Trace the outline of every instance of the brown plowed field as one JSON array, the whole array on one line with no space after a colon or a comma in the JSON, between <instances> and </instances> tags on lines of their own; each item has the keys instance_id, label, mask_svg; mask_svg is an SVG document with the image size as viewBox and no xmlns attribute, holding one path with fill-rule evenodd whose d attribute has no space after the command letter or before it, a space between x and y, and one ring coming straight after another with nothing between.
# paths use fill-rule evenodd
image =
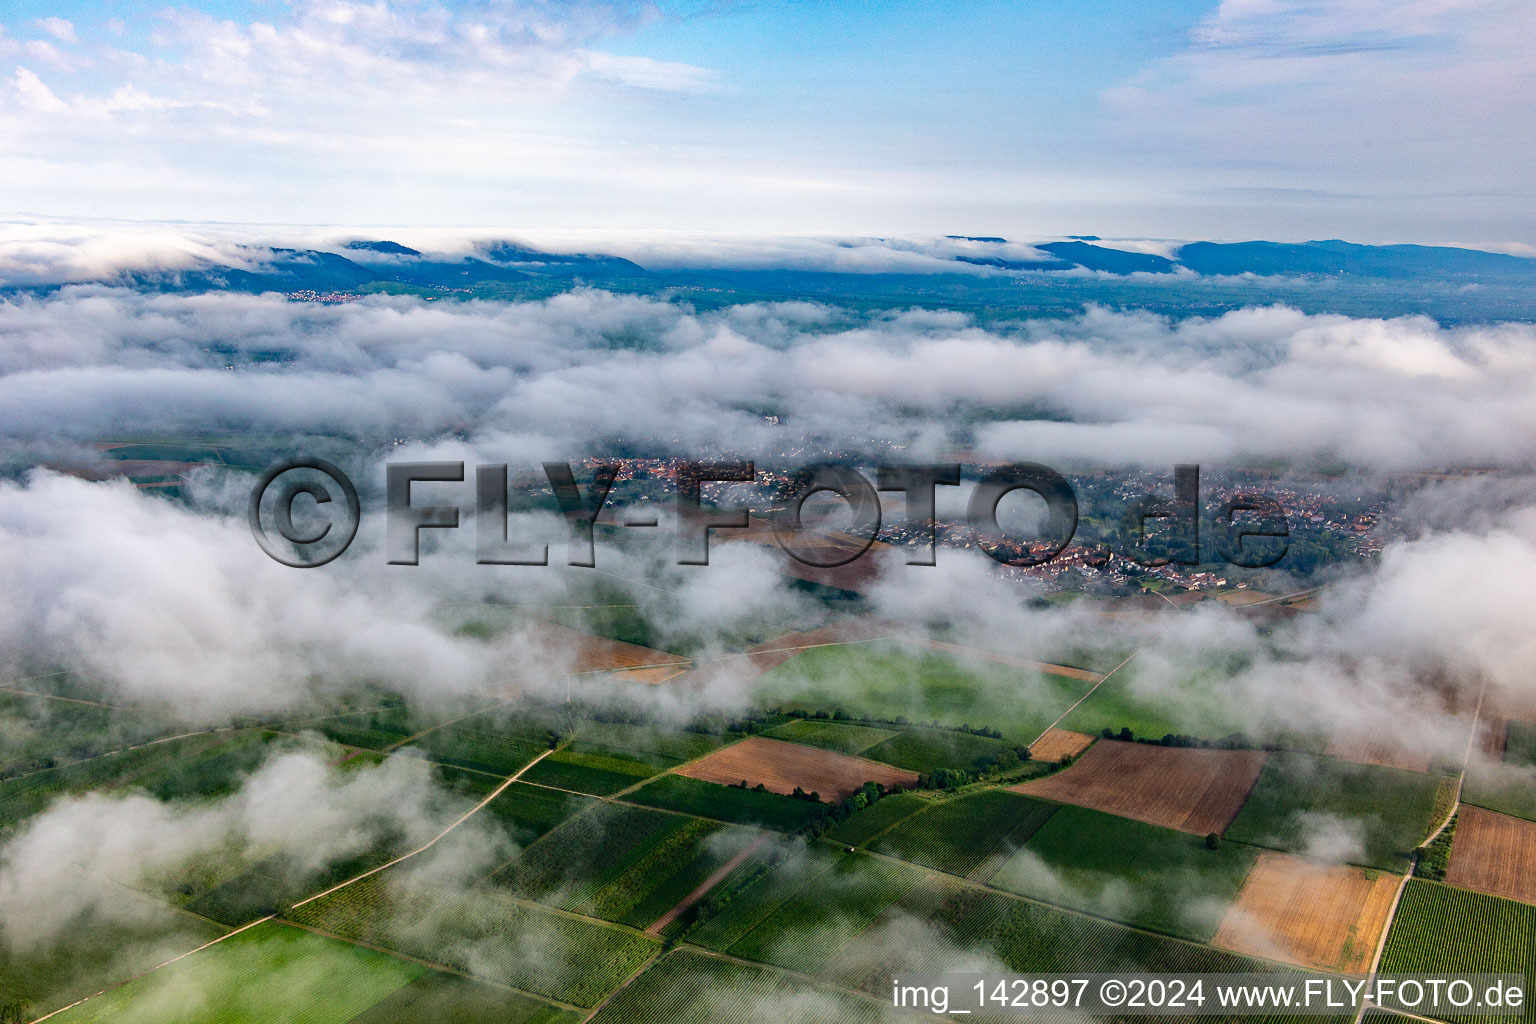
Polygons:
<instances>
[{"instance_id":1,"label":"brown plowed field","mask_svg":"<svg viewBox=\"0 0 1536 1024\"><path fill-rule=\"evenodd\" d=\"M873 781L885 786L909 786L917 783L917 774L876 762L831 751L762 737L752 737L721 749L677 770L678 774L719 784L734 785L745 779L750 787L762 783L769 791L789 795L797 786L807 792L817 792L824 802L839 802L866 782Z\"/></svg>"},{"instance_id":2,"label":"brown plowed field","mask_svg":"<svg viewBox=\"0 0 1536 1024\"><path fill-rule=\"evenodd\" d=\"M1359 868L1322 864L1287 854L1262 853L1212 941L1213 945L1246 954L1282 960L1309 967L1356 973L1367 970L1389 916L1400 878L1387 872L1374 872L1374 878Z\"/></svg>"},{"instance_id":3,"label":"brown plowed field","mask_svg":"<svg viewBox=\"0 0 1536 1024\"><path fill-rule=\"evenodd\" d=\"M1338 733L1332 737L1325 751L1326 755L1351 762L1384 766L1422 772L1428 772L1432 758L1430 751L1417 751L1403 747L1389 737Z\"/></svg>"},{"instance_id":4,"label":"brown plowed field","mask_svg":"<svg viewBox=\"0 0 1536 1024\"><path fill-rule=\"evenodd\" d=\"M554 623L547 623L538 627L533 636L534 642L549 651L552 657L559 659L570 673L579 673L662 665L684 665L687 661L674 654L587 633Z\"/></svg>"},{"instance_id":5,"label":"brown plowed field","mask_svg":"<svg viewBox=\"0 0 1536 1024\"><path fill-rule=\"evenodd\" d=\"M1103 740L1087 751L1073 767L1054 775L1012 788L1016 792L1082 806L1196 834L1223 833L1238 813L1257 780L1267 755L1260 751L1230 751L1167 747Z\"/></svg>"},{"instance_id":6,"label":"brown plowed field","mask_svg":"<svg viewBox=\"0 0 1536 1024\"><path fill-rule=\"evenodd\" d=\"M1460 809L1446 880L1449 884L1530 903L1536 903L1536 823L1463 804Z\"/></svg>"},{"instance_id":7,"label":"brown plowed field","mask_svg":"<svg viewBox=\"0 0 1536 1024\"><path fill-rule=\"evenodd\" d=\"M685 664L673 665L645 666L639 668L615 670L614 679L651 685L655 685L667 682L685 673L689 669Z\"/></svg>"},{"instance_id":8,"label":"brown plowed field","mask_svg":"<svg viewBox=\"0 0 1536 1024\"><path fill-rule=\"evenodd\" d=\"M1055 728L1051 728L1029 748L1031 759L1044 762L1059 762L1063 757L1079 755L1094 743L1095 737L1086 734Z\"/></svg>"}]
</instances>

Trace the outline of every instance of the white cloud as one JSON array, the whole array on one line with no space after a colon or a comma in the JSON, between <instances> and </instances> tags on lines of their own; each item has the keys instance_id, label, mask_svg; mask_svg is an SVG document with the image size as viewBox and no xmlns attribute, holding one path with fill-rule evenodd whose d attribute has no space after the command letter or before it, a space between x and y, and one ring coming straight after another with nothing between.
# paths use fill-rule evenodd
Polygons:
<instances>
[{"instance_id":1,"label":"white cloud","mask_svg":"<svg viewBox=\"0 0 1536 1024\"><path fill-rule=\"evenodd\" d=\"M1350 0L1322 5L1298 0L1224 0L1194 31L1188 48L1147 68L1139 77L1105 91L1101 100L1122 137L1152 162L1185 168L1187 187L1290 186L1293 205L1304 188L1354 213L1364 205L1382 217L1429 203L1453 217L1500 208L1506 216L1530 217L1532 196L1524 169L1536 158L1536 136L1511 127L1536 121L1536 94L1530 87L1529 41L1536 36L1536 9L1521 0Z\"/></svg>"},{"instance_id":2,"label":"white cloud","mask_svg":"<svg viewBox=\"0 0 1536 1024\"><path fill-rule=\"evenodd\" d=\"M36 26L59 41L71 44L75 44L79 42L73 23L66 19L54 16L50 16L34 21Z\"/></svg>"}]
</instances>

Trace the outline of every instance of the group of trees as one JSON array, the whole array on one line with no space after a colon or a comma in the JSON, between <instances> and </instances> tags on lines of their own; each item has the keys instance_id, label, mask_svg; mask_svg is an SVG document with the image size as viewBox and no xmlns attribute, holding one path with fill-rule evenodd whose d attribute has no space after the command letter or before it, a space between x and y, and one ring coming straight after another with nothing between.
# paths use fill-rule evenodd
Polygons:
<instances>
[{"instance_id":1,"label":"group of trees","mask_svg":"<svg viewBox=\"0 0 1536 1024\"><path fill-rule=\"evenodd\" d=\"M801 832L811 839L816 839L836 825L883 798L904 791L900 786L888 788L871 781L864 784L839 803L831 806L817 819L806 826ZM814 798L815 794L810 794L807 798Z\"/></svg>"},{"instance_id":2,"label":"group of trees","mask_svg":"<svg viewBox=\"0 0 1536 1024\"><path fill-rule=\"evenodd\" d=\"M983 726L972 726L968 723L950 725L934 720L926 722L914 722L904 715L898 715L893 718L881 718L866 712L856 717L839 706L830 712L822 708L812 712L797 708L785 710L773 709L766 713L772 717L781 714L788 717L816 721L844 722L871 725L887 725L902 728L916 727L963 733L994 739L1002 739L1002 733L994 728Z\"/></svg>"},{"instance_id":3,"label":"group of trees","mask_svg":"<svg viewBox=\"0 0 1536 1024\"><path fill-rule=\"evenodd\" d=\"M1454 815L1444 829L1415 853L1413 872L1415 876L1437 881L1443 881L1447 870L1458 818Z\"/></svg>"},{"instance_id":4,"label":"group of trees","mask_svg":"<svg viewBox=\"0 0 1536 1024\"><path fill-rule=\"evenodd\" d=\"M1117 732L1108 726L1101 730L1101 738L1126 742L1137 742L1168 747L1233 750L1255 749L1261 746L1243 732L1236 732L1217 739L1203 738L1185 734L1168 733L1160 738L1137 737L1129 727L1123 727Z\"/></svg>"},{"instance_id":5,"label":"group of trees","mask_svg":"<svg viewBox=\"0 0 1536 1024\"><path fill-rule=\"evenodd\" d=\"M919 775L918 788L948 790L960 788L973 782L992 778L1015 769L1030 759L1029 749L1025 747L1005 748L973 763L973 768L937 768Z\"/></svg>"}]
</instances>

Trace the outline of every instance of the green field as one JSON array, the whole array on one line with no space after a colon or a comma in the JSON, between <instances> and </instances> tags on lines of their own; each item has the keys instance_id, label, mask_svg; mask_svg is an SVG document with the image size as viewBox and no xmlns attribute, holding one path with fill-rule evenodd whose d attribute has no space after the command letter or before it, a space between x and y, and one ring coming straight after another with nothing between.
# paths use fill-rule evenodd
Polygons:
<instances>
[{"instance_id":1,"label":"green field","mask_svg":"<svg viewBox=\"0 0 1536 1024\"><path fill-rule=\"evenodd\" d=\"M589 905L598 898L599 892L674 836L692 827L697 819L629 805L599 802L571 818L522 851L518 857L494 874L492 881L524 897L551 902L568 909Z\"/></svg>"},{"instance_id":2,"label":"green field","mask_svg":"<svg viewBox=\"0 0 1536 1024\"><path fill-rule=\"evenodd\" d=\"M838 842L861 846L891 826L928 806L930 801L911 793L902 793L887 796L842 822L828 832L827 837Z\"/></svg>"},{"instance_id":3,"label":"green field","mask_svg":"<svg viewBox=\"0 0 1536 1024\"><path fill-rule=\"evenodd\" d=\"M1462 795L1463 802L1529 820L1536 820L1536 767L1512 763L1498 764L1474 764L1469 766L1465 779Z\"/></svg>"},{"instance_id":4,"label":"green field","mask_svg":"<svg viewBox=\"0 0 1536 1024\"><path fill-rule=\"evenodd\" d=\"M722 835L727 826L693 818L669 833L658 843L613 876L572 909L643 929L658 919L703 882L712 871L748 842L750 833L734 833L728 837Z\"/></svg>"},{"instance_id":5,"label":"green field","mask_svg":"<svg viewBox=\"0 0 1536 1024\"><path fill-rule=\"evenodd\" d=\"M900 716L915 722L937 721L950 726L965 725L998 729L1011 743L1028 744L1087 690L1089 682L926 649L911 650L892 644L860 644L811 648L761 676L754 687L754 698L763 706L812 711L842 708L856 718L864 714L893 721Z\"/></svg>"},{"instance_id":6,"label":"green field","mask_svg":"<svg viewBox=\"0 0 1536 1024\"><path fill-rule=\"evenodd\" d=\"M805 863L790 863L757 884L778 889L768 901L737 900L705 926L716 926L707 934L702 927L696 934L699 945L721 944L727 936L731 939L724 952L806 973L820 973L842 948L883 913L909 901L914 906L923 903L928 877L921 869L860 853L849 854L819 846L808 849Z\"/></svg>"},{"instance_id":7,"label":"green field","mask_svg":"<svg viewBox=\"0 0 1536 1024\"><path fill-rule=\"evenodd\" d=\"M1136 657L1103 683L1060 724L1065 729L1098 736L1106 727L1116 732L1129 727L1137 738L1158 739L1168 734L1186 734L1214 740L1240 731L1255 739L1276 740L1283 738L1267 724L1278 719L1245 691L1236 691L1228 684L1236 665L1209 665L1190 668L1171 680L1162 677L1170 670L1150 668L1143 662L1151 652Z\"/></svg>"},{"instance_id":8,"label":"green field","mask_svg":"<svg viewBox=\"0 0 1536 1024\"><path fill-rule=\"evenodd\" d=\"M277 912L284 906L387 862L405 851L403 837L382 838L369 848L344 859L318 867L304 862L300 855L286 853L271 856L199 893L185 904L186 910L230 926L237 926Z\"/></svg>"},{"instance_id":9,"label":"green field","mask_svg":"<svg viewBox=\"0 0 1536 1024\"><path fill-rule=\"evenodd\" d=\"M323 718L311 724L295 723L293 729L311 728L342 744L378 750L402 744L410 737L435 725L441 720L439 716L423 715L401 705L343 716Z\"/></svg>"},{"instance_id":10,"label":"green field","mask_svg":"<svg viewBox=\"0 0 1536 1024\"><path fill-rule=\"evenodd\" d=\"M1225 835L1227 839L1290 852L1325 851L1332 858L1400 873L1406 870L1411 853L1428 837L1441 787L1454 784L1441 776L1309 755L1276 753L1270 756L1251 795Z\"/></svg>"},{"instance_id":11,"label":"green field","mask_svg":"<svg viewBox=\"0 0 1536 1024\"><path fill-rule=\"evenodd\" d=\"M347 1024L580 1024L582 1014L504 989L436 971L430 971L352 1019Z\"/></svg>"},{"instance_id":12,"label":"green field","mask_svg":"<svg viewBox=\"0 0 1536 1024\"><path fill-rule=\"evenodd\" d=\"M750 1024L764 1020L782 1024L892 1024L913 1019L896 1013L871 1000L809 983L767 968L744 965L681 949L661 959L603 1009L593 1024Z\"/></svg>"},{"instance_id":13,"label":"green field","mask_svg":"<svg viewBox=\"0 0 1536 1024\"><path fill-rule=\"evenodd\" d=\"M1536 723L1514 720L1509 720L1504 756L1505 763L1536 768Z\"/></svg>"},{"instance_id":14,"label":"green field","mask_svg":"<svg viewBox=\"0 0 1536 1024\"><path fill-rule=\"evenodd\" d=\"M654 765L654 756L643 760L637 757L563 749L551 754L529 769L522 777L526 781L594 795L609 795L637 784L671 765Z\"/></svg>"},{"instance_id":15,"label":"green field","mask_svg":"<svg viewBox=\"0 0 1536 1024\"><path fill-rule=\"evenodd\" d=\"M688 935L690 943L813 975L878 996L887 996L892 975L972 970L987 962L1020 973L1102 971L1109 967L1166 972L1243 972L1276 970L1275 966L1238 955L1143 931L987 889L864 854L847 854L826 844L814 844L764 876Z\"/></svg>"},{"instance_id":16,"label":"green field","mask_svg":"<svg viewBox=\"0 0 1536 1024\"><path fill-rule=\"evenodd\" d=\"M228 792L277 745L299 748L304 742L253 729L204 733L171 739L0 781L0 830L39 811L61 796L89 791L138 788L166 798L217 796Z\"/></svg>"},{"instance_id":17,"label":"green field","mask_svg":"<svg viewBox=\"0 0 1536 1024\"><path fill-rule=\"evenodd\" d=\"M709 949L724 952L744 937L803 888L816 885L823 875L828 874L841 857L840 850L825 843L813 843L797 850L768 872L757 876L748 887L737 893L726 906L689 935L689 941Z\"/></svg>"},{"instance_id":18,"label":"green field","mask_svg":"<svg viewBox=\"0 0 1536 1024\"><path fill-rule=\"evenodd\" d=\"M425 967L282 924L266 923L79 1005L53 1018L61 1024L324 1024L343 1024L425 973Z\"/></svg>"},{"instance_id":19,"label":"green field","mask_svg":"<svg viewBox=\"0 0 1536 1024\"><path fill-rule=\"evenodd\" d=\"M1525 977L1527 993L1536 979L1536 907L1497 897L1475 893L1420 879L1409 880L1386 943L1381 966L1382 973L1417 974L1464 972L1521 974ZM1528 1019L1528 1013L1503 1017L1445 1017L1449 1020L1506 1022L1510 1024Z\"/></svg>"},{"instance_id":20,"label":"green field","mask_svg":"<svg viewBox=\"0 0 1536 1024\"><path fill-rule=\"evenodd\" d=\"M1057 805L1001 790L988 790L935 804L905 820L878 838L872 845L872 850L936 868L949 873L984 880L992 875L1009 855L1037 832L1057 812Z\"/></svg>"},{"instance_id":21,"label":"green field","mask_svg":"<svg viewBox=\"0 0 1536 1024\"><path fill-rule=\"evenodd\" d=\"M863 756L921 773L943 768L973 769L982 766L1004 751L1025 745L1028 741L1017 742L986 737L951 730L924 728L906 730L868 749Z\"/></svg>"},{"instance_id":22,"label":"green field","mask_svg":"<svg viewBox=\"0 0 1536 1024\"><path fill-rule=\"evenodd\" d=\"M849 754L859 754L885 740L898 735L897 731L822 720L801 719L788 722L765 733L769 737L800 743Z\"/></svg>"},{"instance_id":23,"label":"green field","mask_svg":"<svg viewBox=\"0 0 1536 1024\"><path fill-rule=\"evenodd\" d=\"M724 744L723 737L708 733L669 730L647 725L585 721L580 724L577 734L577 749L589 748L636 754L647 754L671 759L675 763L696 759Z\"/></svg>"},{"instance_id":24,"label":"green field","mask_svg":"<svg viewBox=\"0 0 1536 1024\"><path fill-rule=\"evenodd\" d=\"M1062 806L992 878L990 885L1047 902L1198 941L1209 941L1258 856L1257 849L1233 843L1222 843L1217 851L1207 849L1203 838L1078 807Z\"/></svg>"},{"instance_id":25,"label":"green field","mask_svg":"<svg viewBox=\"0 0 1536 1024\"><path fill-rule=\"evenodd\" d=\"M956 970L972 970L978 956L988 955L1013 973L1067 973L1103 971L1108 968L1162 972L1263 972L1275 967L1243 956L1156 935L992 891L965 885L951 893L927 918L924 941L914 941L879 957L863 955L857 947L844 951L828 975L877 995L888 992L891 973L937 973Z\"/></svg>"},{"instance_id":26,"label":"green field","mask_svg":"<svg viewBox=\"0 0 1536 1024\"><path fill-rule=\"evenodd\" d=\"M491 891L454 889L403 878L390 880L381 873L293 910L294 920L340 936L438 963L480 978L579 1006L592 1006L644 963L660 945L635 931L604 925L519 902Z\"/></svg>"},{"instance_id":27,"label":"green field","mask_svg":"<svg viewBox=\"0 0 1536 1024\"><path fill-rule=\"evenodd\" d=\"M482 812L492 816L508 828L514 841L526 846L562 822L594 804L591 798L517 782L507 787Z\"/></svg>"},{"instance_id":28,"label":"green field","mask_svg":"<svg viewBox=\"0 0 1536 1024\"><path fill-rule=\"evenodd\" d=\"M826 805L773 793L739 789L673 774L665 775L627 795L625 799L636 803L739 824L753 825L784 832L797 831L821 817L826 811Z\"/></svg>"},{"instance_id":29,"label":"green field","mask_svg":"<svg viewBox=\"0 0 1536 1024\"><path fill-rule=\"evenodd\" d=\"M141 743L171 731L169 724L145 713L52 696L0 693L0 778L70 763ZM25 684L67 692L73 691L63 675Z\"/></svg>"},{"instance_id":30,"label":"green field","mask_svg":"<svg viewBox=\"0 0 1536 1024\"><path fill-rule=\"evenodd\" d=\"M549 744L533 738L522 738L491 731L493 724L477 718L468 723L452 725L433 730L415 738L407 749L415 749L430 760L505 776L514 774L547 749Z\"/></svg>"},{"instance_id":31,"label":"green field","mask_svg":"<svg viewBox=\"0 0 1536 1024\"><path fill-rule=\"evenodd\" d=\"M185 953L219 937L227 930L174 910L149 897L113 886L111 897L117 901L123 920L97 919L88 927L75 929L34 949L20 943L0 945L0 1007L18 1000L40 1015L114 984L118 984L173 957Z\"/></svg>"}]
</instances>

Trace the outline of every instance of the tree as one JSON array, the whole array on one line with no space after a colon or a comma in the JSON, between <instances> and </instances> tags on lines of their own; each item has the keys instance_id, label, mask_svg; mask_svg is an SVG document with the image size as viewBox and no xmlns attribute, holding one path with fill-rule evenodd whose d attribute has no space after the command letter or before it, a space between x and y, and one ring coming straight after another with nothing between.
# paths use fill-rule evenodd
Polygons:
<instances>
[{"instance_id":1,"label":"tree","mask_svg":"<svg viewBox=\"0 0 1536 1024\"><path fill-rule=\"evenodd\" d=\"M1218 833L1212 832L1206 835L1205 842L1206 848L1213 851L1219 849L1220 843L1220 837Z\"/></svg>"}]
</instances>

